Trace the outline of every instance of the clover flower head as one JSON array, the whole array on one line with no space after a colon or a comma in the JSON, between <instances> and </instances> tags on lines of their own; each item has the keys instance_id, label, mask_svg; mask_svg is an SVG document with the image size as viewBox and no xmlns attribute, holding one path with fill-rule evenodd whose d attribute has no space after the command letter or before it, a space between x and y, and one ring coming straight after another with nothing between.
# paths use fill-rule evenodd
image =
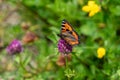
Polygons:
<instances>
[{"instance_id":1,"label":"clover flower head","mask_svg":"<svg viewBox=\"0 0 120 80\"><path fill-rule=\"evenodd\" d=\"M94 1L88 1L88 5L83 6L82 10L86 12L89 12L89 15L90 17L94 15L98 12L100 11L100 6L97 5L97 3L96 5Z\"/></svg>"},{"instance_id":2,"label":"clover flower head","mask_svg":"<svg viewBox=\"0 0 120 80\"><path fill-rule=\"evenodd\" d=\"M101 59L102 58L103 58L106 53L106 52L105 48L101 47L97 49L97 57Z\"/></svg>"},{"instance_id":3,"label":"clover flower head","mask_svg":"<svg viewBox=\"0 0 120 80\"><path fill-rule=\"evenodd\" d=\"M16 54L22 52L23 49L22 46L21 42L18 40L14 40L8 45L6 51L7 49L8 54Z\"/></svg>"},{"instance_id":4,"label":"clover flower head","mask_svg":"<svg viewBox=\"0 0 120 80\"><path fill-rule=\"evenodd\" d=\"M58 50L60 53L67 54L72 52L72 46L67 43L64 39L60 39L58 42Z\"/></svg>"}]
</instances>

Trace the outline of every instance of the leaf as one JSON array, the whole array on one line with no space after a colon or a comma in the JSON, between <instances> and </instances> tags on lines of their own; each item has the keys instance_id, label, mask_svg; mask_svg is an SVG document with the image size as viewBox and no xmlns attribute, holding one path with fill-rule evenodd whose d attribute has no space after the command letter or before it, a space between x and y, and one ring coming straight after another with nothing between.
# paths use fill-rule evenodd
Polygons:
<instances>
[{"instance_id":1,"label":"leaf","mask_svg":"<svg viewBox=\"0 0 120 80\"><path fill-rule=\"evenodd\" d=\"M113 14L117 16L120 16L120 11L119 13L120 9L120 6L118 5L116 6L114 6L109 8L112 13Z\"/></svg>"},{"instance_id":2,"label":"leaf","mask_svg":"<svg viewBox=\"0 0 120 80\"><path fill-rule=\"evenodd\" d=\"M93 36L96 34L97 30L97 29L94 23L92 22L88 22L84 25L80 27L82 28L80 28L81 32L82 33L86 35Z\"/></svg>"}]
</instances>

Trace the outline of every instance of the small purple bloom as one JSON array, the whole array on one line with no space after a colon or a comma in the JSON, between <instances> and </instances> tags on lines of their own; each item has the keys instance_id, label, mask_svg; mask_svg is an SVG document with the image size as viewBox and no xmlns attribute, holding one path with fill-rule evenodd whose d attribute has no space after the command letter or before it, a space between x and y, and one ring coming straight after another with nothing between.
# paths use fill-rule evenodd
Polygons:
<instances>
[{"instance_id":1,"label":"small purple bloom","mask_svg":"<svg viewBox=\"0 0 120 80\"><path fill-rule=\"evenodd\" d=\"M8 54L15 54L19 53L23 50L21 42L18 40L13 40L10 44L9 46L8 44L6 51L7 49Z\"/></svg>"},{"instance_id":2,"label":"small purple bloom","mask_svg":"<svg viewBox=\"0 0 120 80\"><path fill-rule=\"evenodd\" d=\"M58 50L61 54L62 53L66 54L72 52L72 46L67 43L64 39L60 39L58 43Z\"/></svg>"}]
</instances>

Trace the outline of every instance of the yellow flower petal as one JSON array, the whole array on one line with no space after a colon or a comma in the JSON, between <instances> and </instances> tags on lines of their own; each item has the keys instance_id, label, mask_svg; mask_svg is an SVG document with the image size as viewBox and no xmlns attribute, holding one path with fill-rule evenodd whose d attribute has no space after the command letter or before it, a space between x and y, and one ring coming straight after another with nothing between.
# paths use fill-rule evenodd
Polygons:
<instances>
[{"instance_id":1,"label":"yellow flower petal","mask_svg":"<svg viewBox=\"0 0 120 80\"><path fill-rule=\"evenodd\" d=\"M88 1L88 6L91 6L95 4L95 1Z\"/></svg>"},{"instance_id":2,"label":"yellow flower petal","mask_svg":"<svg viewBox=\"0 0 120 80\"><path fill-rule=\"evenodd\" d=\"M95 5L95 1L88 1L88 5L84 6L83 6L82 10L86 12L89 12L89 15L90 17L94 15L98 12L100 11L100 5L99 7L96 3Z\"/></svg>"},{"instance_id":3,"label":"yellow flower petal","mask_svg":"<svg viewBox=\"0 0 120 80\"><path fill-rule=\"evenodd\" d=\"M105 54L106 52L105 48L101 48L103 47L99 48L98 48L97 52L98 56L97 57L101 59Z\"/></svg>"},{"instance_id":4,"label":"yellow flower petal","mask_svg":"<svg viewBox=\"0 0 120 80\"><path fill-rule=\"evenodd\" d=\"M100 11L100 7L97 5L95 3L91 10L95 12L96 13Z\"/></svg>"},{"instance_id":5,"label":"yellow flower petal","mask_svg":"<svg viewBox=\"0 0 120 80\"><path fill-rule=\"evenodd\" d=\"M89 12L90 11L90 7L88 6L83 6L82 10L86 12Z\"/></svg>"},{"instance_id":6,"label":"yellow flower petal","mask_svg":"<svg viewBox=\"0 0 120 80\"><path fill-rule=\"evenodd\" d=\"M89 17L93 16L95 13L94 11L90 11L89 13Z\"/></svg>"}]
</instances>

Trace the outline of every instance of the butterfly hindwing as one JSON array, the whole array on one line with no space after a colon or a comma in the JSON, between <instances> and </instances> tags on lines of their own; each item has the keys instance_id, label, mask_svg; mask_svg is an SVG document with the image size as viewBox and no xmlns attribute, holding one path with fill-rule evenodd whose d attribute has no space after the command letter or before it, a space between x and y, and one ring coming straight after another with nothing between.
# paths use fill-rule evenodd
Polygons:
<instances>
[{"instance_id":1,"label":"butterfly hindwing","mask_svg":"<svg viewBox=\"0 0 120 80\"><path fill-rule=\"evenodd\" d=\"M80 44L79 43L79 38L78 34L74 31L72 27L68 22L69 21L63 20L62 23L61 31L60 35L68 44L73 46L74 45Z\"/></svg>"}]
</instances>

